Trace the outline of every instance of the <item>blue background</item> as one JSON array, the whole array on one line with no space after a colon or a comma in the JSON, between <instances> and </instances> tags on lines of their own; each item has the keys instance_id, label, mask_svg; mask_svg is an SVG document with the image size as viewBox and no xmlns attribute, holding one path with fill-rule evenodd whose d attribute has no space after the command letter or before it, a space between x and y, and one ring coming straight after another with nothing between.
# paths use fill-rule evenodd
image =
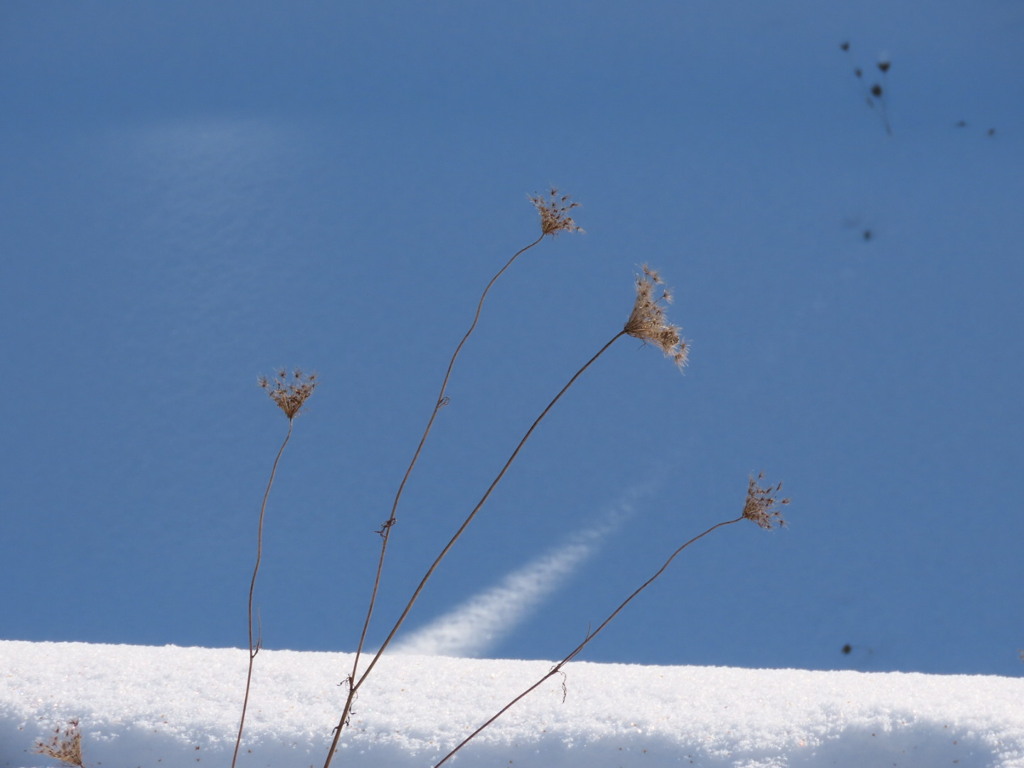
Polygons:
<instances>
[{"instance_id":1,"label":"blue background","mask_svg":"<svg viewBox=\"0 0 1024 768\"><path fill-rule=\"evenodd\" d=\"M0 10L0 358L5 368L0 420L0 636L15 639L241 647L260 496L287 422L255 383L281 366L316 370L322 382L297 422L270 500L257 601L267 648L353 650L366 602L382 521L434 401L448 357L470 321L480 290L498 267L539 232L527 195L556 186L582 204L576 219L588 232L545 239L500 280L454 373L444 409L400 509L371 643L379 640L432 556L475 503L530 422L574 371L621 327L632 305L635 270L650 262L676 291L670 315L693 345L684 376L656 350L623 338L577 384L539 430L411 615L412 631L534 558L615 517L597 552L487 651L493 657L561 658L684 539L739 512L751 472L786 482L788 529L768 534L752 525L732 526L697 544L588 649L585 659L623 662L1021 674L1024 643L1020 499L1024 201L1024 6L1008 0L913 2L522 2L511 3L5 2ZM864 90L888 58L884 100L892 136Z\"/></svg>"}]
</instances>

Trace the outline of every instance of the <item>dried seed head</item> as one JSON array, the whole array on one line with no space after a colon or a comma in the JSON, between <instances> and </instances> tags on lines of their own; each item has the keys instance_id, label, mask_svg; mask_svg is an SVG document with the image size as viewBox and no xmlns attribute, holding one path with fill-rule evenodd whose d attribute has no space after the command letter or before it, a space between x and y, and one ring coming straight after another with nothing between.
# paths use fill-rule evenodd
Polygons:
<instances>
[{"instance_id":1,"label":"dried seed head","mask_svg":"<svg viewBox=\"0 0 1024 768\"><path fill-rule=\"evenodd\" d=\"M269 395L291 421L296 416L317 385L317 374L306 375L297 368L291 375L284 368L277 372L275 379L271 381L264 377L259 377L258 382L260 387L267 390Z\"/></svg>"},{"instance_id":2,"label":"dried seed head","mask_svg":"<svg viewBox=\"0 0 1024 768\"><path fill-rule=\"evenodd\" d=\"M576 224L569 214L572 209L579 207L579 203L571 201L568 195L559 195L558 190L554 188L549 190L548 200L541 195L530 196L530 200L540 214L542 231L543 235L556 235L561 231L574 232L581 232L585 231Z\"/></svg>"},{"instance_id":3,"label":"dried seed head","mask_svg":"<svg viewBox=\"0 0 1024 768\"><path fill-rule=\"evenodd\" d=\"M774 486L762 487L758 484L763 480L764 474L760 473L756 478L750 476L747 494L742 516L754 522L762 528L771 529L776 524L783 527L785 523L782 517L780 507L790 504L790 498L777 498L783 486L781 482Z\"/></svg>"},{"instance_id":4,"label":"dried seed head","mask_svg":"<svg viewBox=\"0 0 1024 768\"><path fill-rule=\"evenodd\" d=\"M687 342L680 337L680 327L667 323L665 308L672 300L671 292L664 288L659 273L644 264L643 273L636 278L636 297L632 312L624 327L627 334L658 346L667 356L672 358L681 370L687 361L689 348Z\"/></svg>"},{"instance_id":5,"label":"dried seed head","mask_svg":"<svg viewBox=\"0 0 1024 768\"><path fill-rule=\"evenodd\" d=\"M37 742L35 752L63 762L69 765L83 767L83 761L81 749L81 734L78 727L80 723L76 720L70 720L65 728L57 727L49 743Z\"/></svg>"}]
</instances>

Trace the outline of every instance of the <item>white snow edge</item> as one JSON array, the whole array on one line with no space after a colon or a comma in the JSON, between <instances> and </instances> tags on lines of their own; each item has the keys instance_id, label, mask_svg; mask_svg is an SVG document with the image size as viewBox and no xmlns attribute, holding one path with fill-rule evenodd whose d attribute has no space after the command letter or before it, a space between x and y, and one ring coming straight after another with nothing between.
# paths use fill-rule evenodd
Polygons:
<instances>
[{"instance_id":1,"label":"white snow edge","mask_svg":"<svg viewBox=\"0 0 1024 768\"><path fill-rule=\"evenodd\" d=\"M575 662L514 708L461 752L454 765L529 768L689 765L764 768L889 765L1021 768L1024 764L1024 679L984 676L651 666ZM70 719L80 721L86 766L228 766L237 728L247 660L246 650L0 641L0 767L25 768L55 764L32 749ZM361 691L336 766L430 766L483 721L553 666L553 662L467 659L398 655L385 657ZM341 684L351 668L351 654L262 650L258 656L240 766L321 766L347 690Z\"/></svg>"}]
</instances>

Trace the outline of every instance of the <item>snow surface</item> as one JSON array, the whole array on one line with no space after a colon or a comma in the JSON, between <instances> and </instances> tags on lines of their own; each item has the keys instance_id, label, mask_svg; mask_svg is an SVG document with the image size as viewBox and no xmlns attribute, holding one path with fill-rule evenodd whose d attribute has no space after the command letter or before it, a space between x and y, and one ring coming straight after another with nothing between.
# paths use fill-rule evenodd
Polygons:
<instances>
[{"instance_id":1,"label":"snow surface","mask_svg":"<svg viewBox=\"0 0 1024 768\"><path fill-rule=\"evenodd\" d=\"M738 768L909 766L1024 767L1024 679L980 676L597 664L576 661L509 712L462 751L450 765L529 768L649 766L730 766ZM248 655L245 650L0 641L0 767L53 766L56 761L33 752L33 747L71 719L79 719L86 767L230 765ZM430 766L513 696L550 670L551 662L394 655L385 658L363 688L334 766ZM264 650L258 656L241 766L286 768L322 765L331 729L339 717L350 654Z\"/></svg>"}]
</instances>

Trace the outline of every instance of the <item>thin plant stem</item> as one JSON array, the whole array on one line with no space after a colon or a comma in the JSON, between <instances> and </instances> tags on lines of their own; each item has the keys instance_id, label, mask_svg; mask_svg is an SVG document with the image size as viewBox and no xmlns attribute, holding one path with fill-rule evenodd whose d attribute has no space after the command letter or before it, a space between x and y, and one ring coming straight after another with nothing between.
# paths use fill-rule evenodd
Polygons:
<instances>
[{"instance_id":1,"label":"thin plant stem","mask_svg":"<svg viewBox=\"0 0 1024 768\"><path fill-rule=\"evenodd\" d=\"M457 345L449 361L435 404L409 464L406 469L395 494L388 519L384 522L378 532L381 538L381 546L367 609L354 656L351 672L347 679L349 684L349 696L344 707L345 713L341 723L347 720L354 694L352 683L356 678L363 650L378 597L391 531L397 520L397 511L407 483L418 460L440 410L447 404L446 391L457 358L478 324L487 295L497 281L521 255L541 242L547 233L543 232L538 238L515 253L490 279L480 296L471 324ZM338 725L329 755L333 756L340 734L341 726ZM330 765L330 756L325 765Z\"/></svg>"},{"instance_id":2,"label":"thin plant stem","mask_svg":"<svg viewBox=\"0 0 1024 768\"><path fill-rule=\"evenodd\" d=\"M559 196L557 189L551 188L548 200L541 195L530 196L530 201L541 216L541 234L533 241L519 250L494 274L481 293L472 322L452 354L433 409L410 462L398 486L389 517L383 524L379 532L382 542L367 612L354 656L352 672L348 678L350 687L358 672L359 663L378 595L391 530L397 519L397 509L409 478L417 462L438 413L447 403L446 390L455 363L463 347L476 328L487 296L491 288L521 255L538 244L547 236L556 236L561 232L582 232L569 213L580 205L571 201L568 195Z\"/></svg>"},{"instance_id":3,"label":"thin plant stem","mask_svg":"<svg viewBox=\"0 0 1024 768\"><path fill-rule=\"evenodd\" d=\"M437 768L445 763L466 745L514 706L552 677L560 673L563 667L581 653L584 648L610 623L625 609L628 604L663 574L675 558L684 550L692 544L720 528L740 522L744 519L745 514L734 519L717 523L676 548L658 570L615 608L596 629L589 631L582 642L538 680L516 696L462 741L432 767Z\"/></svg>"},{"instance_id":4,"label":"thin plant stem","mask_svg":"<svg viewBox=\"0 0 1024 768\"><path fill-rule=\"evenodd\" d=\"M484 494L429 567L388 634L360 676L353 675L349 680L349 693L323 768L328 768L336 751L341 732L351 713L351 707L356 694L371 672L404 622L419 596L440 564L483 507L535 430L557 403L590 366L598 360L618 339L627 334L625 329L618 332L599 349L587 362L583 364L547 405L527 430Z\"/></svg>"},{"instance_id":5,"label":"thin plant stem","mask_svg":"<svg viewBox=\"0 0 1024 768\"><path fill-rule=\"evenodd\" d=\"M359 663L376 603L389 541L392 528L397 520L397 510L407 482L417 462L439 412L447 404L446 393L449 380L456 361L462 349L477 326L485 300L490 290L500 277L517 259L520 255L537 245L545 237L543 232L536 240L518 251L498 270L485 287L479 299L472 322L453 352L447 368L433 409L411 460L402 478L393 501L389 517L382 525L379 532L381 537L381 547L372 588L368 607L355 653L350 681L356 677Z\"/></svg>"},{"instance_id":6,"label":"thin plant stem","mask_svg":"<svg viewBox=\"0 0 1024 768\"><path fill-rule=\"evenodd\" d=\"M292 434L294 421L291 416L288 420L288 430L274 459L261 505L258 523L256 559L249 588L247 614L248 620L248 645L249 657L245 691L237 737L230 767L235 768L240 748L249 700L255 659L260 649L262 639L258 636L254 638L254 600L255 588L262 558L263 542L263 532L266 509L280 460Z\"/></svg>"}]
</instances>

